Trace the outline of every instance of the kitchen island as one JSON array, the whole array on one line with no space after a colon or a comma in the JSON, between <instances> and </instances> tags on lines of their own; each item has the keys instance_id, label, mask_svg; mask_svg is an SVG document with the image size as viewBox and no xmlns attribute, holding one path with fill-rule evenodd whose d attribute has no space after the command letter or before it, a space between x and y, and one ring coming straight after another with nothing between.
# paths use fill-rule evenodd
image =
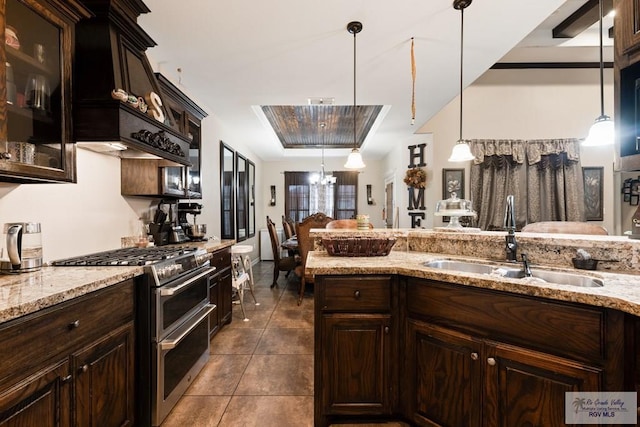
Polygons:
<instances>
[{"instance_id":1,"label":"kitchen island","mask_svg":"<svg viewBox=\"0 0 640 427\"><path fill-rule=\"evenodd\" d=\"M533 268L587 276L601 281L602 287L582 287L428 267L425 262L447 259L510 267L503 262L505 233L457 234L409 231L397 241L402 244L385 257L331 257L321 250L310 253L306 266L315 277L315 426L344 422L400 420L416 425L513 425L565 425L565 391L636 391L639 385L640 275L631 274L639 243L616 237L605 239L579 236L517 235L522 247L537 261L550 260ZM602 250L611 258L606 271L585 271L566 266L578 246L599 254ZM329 232L316 230L316 243Z\"/></svg>"}]
</instances>

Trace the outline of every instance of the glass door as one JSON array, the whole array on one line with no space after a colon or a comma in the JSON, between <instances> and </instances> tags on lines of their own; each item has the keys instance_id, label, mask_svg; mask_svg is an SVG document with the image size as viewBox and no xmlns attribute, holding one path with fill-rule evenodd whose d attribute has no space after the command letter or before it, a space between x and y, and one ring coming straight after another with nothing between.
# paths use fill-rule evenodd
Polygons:
<instances>
[{"instance_id":1,"label":"glass door","mask_svg":"<svg viewBox=\"0 0 640 427\"><path fill-rule=\"evenodd\" d=\"M46 11L37 3L6 0L5 61L0 65L4 70L6 97L2 103L6 111L0 147L4 159L0 168L22 173L26 176L44 176L56 179L73 178L64 172L71 158L66 155L65 139L70 133L64 102L68 89L64 82L71 79L63 65L65 61L62 48L70 37L69 26Z\"/></svg>"}]
</instances>

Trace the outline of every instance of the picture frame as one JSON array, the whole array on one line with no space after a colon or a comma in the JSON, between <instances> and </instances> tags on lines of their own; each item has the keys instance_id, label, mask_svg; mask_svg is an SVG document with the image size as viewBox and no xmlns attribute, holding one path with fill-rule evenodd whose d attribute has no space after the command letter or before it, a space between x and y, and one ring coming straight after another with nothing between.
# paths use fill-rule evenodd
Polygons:
<instances>
[{"instance_id":1,"label":"picture frame","mask_svg":"<svg viewBox=\"0 0 640 427\"><path fill-rule=\"evenodd\" d=\"M465 180L464 182L465 168L459 169L442 169L442 200L447 199L451 197L452 193L455 193L458 198L463 199L465 198Z\"/></svg>"},{"instance_id":2,"label":"picture frame","mask_svg":"<svg viewBox=\"0 0 640 427\"><path fill-rule=\"evenodd\" d=\"M454 192L459 199L464 199L465 195L465 184L464 177L465 171L464 167L459 169L442 169L442 199L445 200L451 197ZM450 217L446 216L442 216L442 221L447 224L450 220Z\"/></svg>"},{"instance_id":3,"label":"picture frame","mask_svg":"<svg viewBox=\"0 0 640 427\"><path fill-rule=\"evenodd\" d=\"M588 221L603 221L603 191L604 169L603 167L582 167L584 188L585 218Z\"/></svg>"}]
</instances>

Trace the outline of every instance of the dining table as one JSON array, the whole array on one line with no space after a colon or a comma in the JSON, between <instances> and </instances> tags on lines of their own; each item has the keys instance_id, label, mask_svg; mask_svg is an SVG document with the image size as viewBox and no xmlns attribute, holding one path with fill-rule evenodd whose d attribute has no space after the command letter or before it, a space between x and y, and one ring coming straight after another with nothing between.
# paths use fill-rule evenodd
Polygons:
<instances>
[{"instance_id":1,"label":"dining table","mask_svg":"<svg viewBox=\"0 0 640 427\"><path fill-rule=\"evenodd\" d=\"M281 247L291 252L297 253L298 251L298 243L297 236L292 236L291 238L287 239L281 243Z\"/></svg>"}]
</instances>

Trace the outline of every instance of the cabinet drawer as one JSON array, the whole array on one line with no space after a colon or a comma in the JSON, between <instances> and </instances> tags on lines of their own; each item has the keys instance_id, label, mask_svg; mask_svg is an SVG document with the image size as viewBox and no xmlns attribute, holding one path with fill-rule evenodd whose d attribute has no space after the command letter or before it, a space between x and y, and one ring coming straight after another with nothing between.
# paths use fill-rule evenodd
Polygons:
<instances>
[{"instance_id":1,"label":"cabinet drawer","mask_svg":"<svg viewBox=\"0 0 640 427\"><path fill-rule=\"evenodd\" d=\"M216 273L218 273L231 265L231 252L229 247L225 249L219 250L212 253L211 265L217 268Z\"/></svg>"},{"instance_id":2,"label":"cabinet drawer","mask_svg":"<svg viewBox=\"0 0 640 427\"><path fill-rule=\"evenodd\" d=\"M321 287L319 304L323 311L389 311L391 308L391 280L390 276L374 277L331 276L320 279Z\"/></svg>"},{"instance_id":3,"label":"cabinet drawer","mask_svg":"<svg viewBox=\"0 0 640 427\"><path fill-rule=\"evenodd\" d=\"M112 331L123 324L133 320L134 308L133 281L129 280L113 286L40 311L6 323L0 327L0 340L3 344L0 348L0 382L23 378L41 365L68 355L73 350Z\"/></svg>"},{"instance_id":4,"label":"cabinet drawer","mask_svg":"<svg viewBox=\"0 0 640 427\"><path fill-rule=\"evenodd\" d=\"M431 323L464 330L478 336L521 345L551 353L580 360L597 361L605 358L605 311L596 308L482 289L412 278L408 280L407 301L409 316L418 315Z\"/></svg>"}]
</instances>

